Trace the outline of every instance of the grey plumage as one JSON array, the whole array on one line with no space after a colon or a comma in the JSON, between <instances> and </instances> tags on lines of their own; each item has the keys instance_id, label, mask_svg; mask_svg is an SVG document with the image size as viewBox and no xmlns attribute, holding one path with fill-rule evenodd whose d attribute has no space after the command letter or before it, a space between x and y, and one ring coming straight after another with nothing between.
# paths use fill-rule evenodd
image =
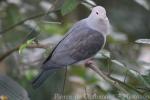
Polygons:
<instances>
[{"instance_id":1,"label":"grey plumage","mask_svg":"<svg viewBox=\"0 0 150 100\"><path fill-rule=\"evenodd\" d=\"M82 60L84 60L93 56L103 47L105 43L105 39L107 34L108 25L107 25L109 22L106 16L104 7L98 6L94 8L93 8L92 12L89 17L78 22L69 30L62 40L58 43L49 56L44 62L42 66L42 71L40 75L33 81L33 86L35 87L39 87L49 75L53 70L63 68L67 66L68 65L73 64ZM104 15L99 15L99 17L97 13L101 13ZM92 16L95 15L95 17ZM100 26L95 26L98 25ZM48 72L49 71L51 72Z\"/></svg>"}]
</instances>

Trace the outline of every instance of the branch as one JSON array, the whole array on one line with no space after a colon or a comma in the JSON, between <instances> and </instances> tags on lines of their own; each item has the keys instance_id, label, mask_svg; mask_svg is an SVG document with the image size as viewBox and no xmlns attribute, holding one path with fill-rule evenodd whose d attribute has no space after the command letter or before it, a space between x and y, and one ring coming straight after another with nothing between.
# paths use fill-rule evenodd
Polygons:
<instances>
[{"instance_id":1,"label":"branch","mask_svg":"<svg viewBox=\"0 0 150 100\"><path fill-rule=\"evenodd\" d=\"M7 32L20 25L29 20L41 17L45 15L47 13L42 13L35 15L22 20L22 21L19 22L1 31L0 34L3 34Z\"/></svg>"},{"instance_id":2,"label":"branch","mask_svg":"<svg viewBox=\"0 0 150 100\"><path fill-rule=\"evenodd\" d=\"M21 45L18 46L8 51L2 55L0 57L0 63L2 61L14 52L18 51ZM28 49L35 48L40 48L47 49L48 47L48 45L38 44L34 44L27 46Z\"/></svg>"},{"instance_id":3,"label":"branch","mask_svg":"<svg viewBox=\"0 0 150 100\"><path fill-rule=\"evenodd\" d=\"M28 49L33 48L38 48L47 49L49 47L47 43L47 45L41 44L37 43L39 44L34 44L27 46Z\"/></svg>"},{"instance_id":4,"label":"branch","mask_svg":"<svg viewBox=\"0 0 150 100\"><path fill-rule=\"evenodd\" d=\"M142 95L144 94L140 91L136 89L131 86L128 85L123 82L112 77L103 73L92 61L88 61L90 62L86 62L85 65L87 67L91 69L95 72L105 80L107 81L120 90L126 92L127 94L127 91L123 88L120 86L122 85L130 89L131 89L137 93L141 95Z\"/></svg>"},{"instance_id":5,"label":"branch","mask_svg":"<svg viewBox=\"0 0 150 100\"><path fill-rule=\"evenodd\" d=\"M128 88L133 90L139 94L143 95L143 93L131 86L126 84L123 82L114 78L110 76L108 76L111 80L115 81L122 85L126 86Z\"/></svg>"},{"instance_id":6,"label":"branch","mask_svg":"<svg viewBox=\"0 0 150 100\"><path fill-rule=\"evenodd\" d=\"M57 8L55 11L55 3L53 6L49 8L49 11L45 13L46 12L38 14L27 18L9 27L0 32L0 34L3 34L9 31L18 26L22 24L28 20L34 19L40 17L45 16L51 12L57 11ZM0 57L0 63L2 61L11 54L16 51L18 51L21 45L19 45L14 48L8 51L4 54L1 56ZM26 48L44 48L45 49L49 47L45 45L37 44L39 45L31 45ZM25 39L28 35L23 39L24 41Z\"/></svg>"},{"instance_id":7,"label":"branch","mask_svg":"<svg viewBox=\"0 0 150 100\"><path fill-rule=\"evenodd\" d=\"M68 72L67 67L65 67L65 70L64 77L65 75L64 79L62 91L63 96L65 92L65 88L67 76L67 70Z\"/></svg>"}]
</instances>

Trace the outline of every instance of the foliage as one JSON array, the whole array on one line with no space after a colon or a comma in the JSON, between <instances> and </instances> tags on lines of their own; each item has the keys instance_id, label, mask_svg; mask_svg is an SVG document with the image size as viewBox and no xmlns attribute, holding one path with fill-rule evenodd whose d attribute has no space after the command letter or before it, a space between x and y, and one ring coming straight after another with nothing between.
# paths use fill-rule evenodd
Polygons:
<instances>
[{"instance_id":1,"label":"foliage","mask_svg":"<svg viewBox=\"0 0 150 100\"><path fill-rule=\"evenodd\" d=\"M19 50L19 54L21 54L24 49L28 47L26 46L28 46L34 42L32 41L36 40L34 38L29 40L28 41L20 46Z\"/></svg>"}]
</instances>

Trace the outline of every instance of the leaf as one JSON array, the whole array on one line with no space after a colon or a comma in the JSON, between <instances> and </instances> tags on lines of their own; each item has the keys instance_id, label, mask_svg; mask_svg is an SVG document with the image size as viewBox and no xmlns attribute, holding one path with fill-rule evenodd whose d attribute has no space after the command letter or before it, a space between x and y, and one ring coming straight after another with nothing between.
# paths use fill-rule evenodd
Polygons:
<instances>
[{"instance_id":1,"label":"leaf","mask_svg":"<svg viewBox=\"0 0 150 100\"><path fill-rule=\"evenodd\" d=\"M96 3L92 0L84 0L85 2L91 5L96 6Z\"/></svg>"},{"instance_id":2,"label":"leaf","mask_svg":"<svg viewBox=\"0 0 150 100\"><path fill-rule=\"evenodd\" d=\"M28 40L26 43L21 45L19 49L19 54L21 54L24 49L27 48L28 45L32 44L35 39L35 38Z\"/></svg>"},{"instance_id":3,"label":"leaf","mask_svg":"<svg viewBox=\"0 0 150 100\"><path fill-rule=\"evenodd\" d=\"M149 10L150 8L150 7L147 0L133 0L136 2L140 5L144 7L145 9Z\"/></svg>"},{"instance_id":4,"label":"leaf","mask_svg":"<svg viewBox=\"0 0 150 100\"><path fill-rule=\"evenodd\" d=\"M0 97L4 97L9 99L7 100L29 100L29 98L26 90L22 87L16 82L7 76L1 75L0 76Z\"/></svg>"},{"instance_id":5,"label":"leaf","mask_svg":"<svg viewBox=\"0 0 150 100\"><path fill-rule=\"evenodd\" d=\"M148 86L146 87L150 88L150 84L149 83L147 78L146 80L146 77L141 76L143 75L138 75L140 80L144 83L144 86Z\"/></svg>"},{"instance_id":6,"label":"leaf","mask_svg":"<svg viewBox=\"0 0 150 100\"><path fill-rule=\"evenodd\" d=\"M28 45L24 44L20 46L19 50L19 54L23 53L22 52L27 46Z\"/></svg>"},{"instance_id":7,"label":"leaf","mask_svg":"<svg viewBox=\"0 0 150 100\"><path fill-rule=\"evenodd\" d=\"M112 62L122 67L126 67L125 66L124 64L117 60L111 60Z\"/></svg>"},{"instance_id":8,"label":"leaf","mask_svg":"<svg viewBox=\"0 0 150 100\"><path fill-rule=\"evenodd\" d=\"M148 75L146 75L142 76L149 85L150 85L150 74Z\"/></svg>"},{"instance_id":9,"label":"leaf","mask_svg":"<svg viewBox=\"0 0 150 100\"><path fill-rule=\"evenodd\" d=\"M100 57L98 58L110 58L111 56L110 52L107 50L101 50L98 54L100 55L96 55Z\"/></svg>"},{"instance_id":10,"label":"leaf","mask_svg":"<svg viewBox=\"0 0 150 100\"><path fill-rule=\"evenodd\" d=\"M26 42L27 44L28 45L32 44L35 39L36 38L33 38L31 39Z\"/></svg>"},{"instance_id":11,"label":"leaf","mask_svg":"<svg viewBox=\"0 0 150 100\"><path fill-rule=\"evenodd\" d=\"M95 6L96 6L96 3L92 0L83 0L82 4L86 7L90 9Z\"/></svg>"},{"instance_id":12,"label":"leaf","mask_svg":"<svg viewBox=\"0 0 150 100\"><path fill-rule=\"evenodd\" d=\"M150 44L150 39L139 39L135 41L136 43L149 44Z\"/></svg>"},{"instance_id":13,"label":"leaf","mask_svg":"<svg viewBox=\"0 0 150 100\"><path fill-rule=\"evenodd\" d=\"M130 69L129 68L129 72L135 76L139 75L138 74L137 71Z\"/></svg>"},{"instance_id":14,"label":"leaf","mask_svg":"<svg viewBox=\"0 0 150 100\"><path fill-rule=\"evenodd\" d=\"M61 8L61 11L62 15L65 15L73 10L78 6L79 2L78 0L66 0Z\"/></svg>"}]
</instances>

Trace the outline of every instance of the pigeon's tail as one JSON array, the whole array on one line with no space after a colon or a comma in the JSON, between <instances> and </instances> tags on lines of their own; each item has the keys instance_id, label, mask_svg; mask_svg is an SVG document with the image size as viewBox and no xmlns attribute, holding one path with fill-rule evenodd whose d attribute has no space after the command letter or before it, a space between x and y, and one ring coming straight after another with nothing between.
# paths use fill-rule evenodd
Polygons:
<instances>
[{"instance_id":1,"label":"pigeon's tail","mask_svg":"<svg viewBox=\"0 0 150 100\"><path fill-rule=\"evenodd\" d=\"M35 87L35 89L41 86L46 79L54 73L54 69L50 69L52 70L42 70L42 72L33 80L32 85L34 89Z\"/></svg>"}]
</instances>

